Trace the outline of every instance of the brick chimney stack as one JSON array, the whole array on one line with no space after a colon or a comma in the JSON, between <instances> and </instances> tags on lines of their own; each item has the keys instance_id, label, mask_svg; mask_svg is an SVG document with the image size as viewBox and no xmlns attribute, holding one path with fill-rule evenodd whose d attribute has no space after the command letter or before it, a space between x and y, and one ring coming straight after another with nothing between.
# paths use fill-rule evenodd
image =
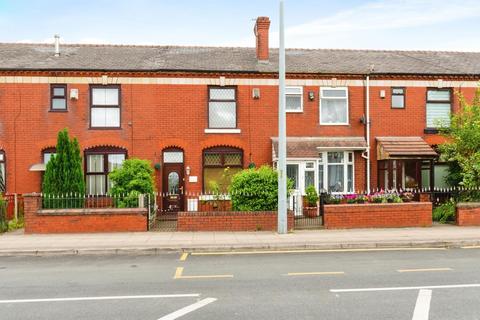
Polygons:
<instances>
[{"instance_id":1,"label":"brick chimney stack","mask_svg":"<svg viewBox=\"0 0 480 320\"><path fill-rule=\"evenodd\" d=\"M269 61L269 31L270 21L268 17L258 17L255 26L254 31L256 38L256 54L258 61Z\"/></svg>"}]
</instances>

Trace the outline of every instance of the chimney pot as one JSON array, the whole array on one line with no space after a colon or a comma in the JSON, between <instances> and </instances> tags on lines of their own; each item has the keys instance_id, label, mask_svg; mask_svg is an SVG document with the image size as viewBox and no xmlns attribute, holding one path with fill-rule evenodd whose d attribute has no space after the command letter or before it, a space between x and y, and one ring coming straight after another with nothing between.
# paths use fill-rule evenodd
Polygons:
<instances>
[{"instance_id":1,"label":"chimney pot","mask_svg":"<svg viewBox=\"0 0 480 320\"><path fill-rule=\"evenodd\" d=\"M60 35L56 34L54 35L55 43L55 55L56 57L60 56L60 46L59 48Z\"/></svg>"},{"instance_id":2,"label":"chimney pot","mask_svg":"<svg viewBox=\"0 0 480 320\"><path fill-rule=\"evenodd\" d=\"M270 21L269 17L257 17L254 31L256 38L256 56L258 61L264 61L264 62L269 60L269 33Z\"/></svg>"}]
</instances>

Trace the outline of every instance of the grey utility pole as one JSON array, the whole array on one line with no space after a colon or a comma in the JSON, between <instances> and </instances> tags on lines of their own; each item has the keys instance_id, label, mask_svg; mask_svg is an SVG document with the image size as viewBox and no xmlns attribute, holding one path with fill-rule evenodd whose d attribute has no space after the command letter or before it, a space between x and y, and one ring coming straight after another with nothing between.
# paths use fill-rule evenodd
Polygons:
<instances>
[{"instance_id":1,"label":"grey utility pole","mask_svg":"<svg viewBox=\"0 0 480 320\"><path fill-rule=\"evenodd\" d=\"M284 32L284 1L280 0L279 7L280 11L279 28L279 103L278 144L278 186L278 233L283 234L287 233L287 187L286 164L286 123L285 100L285 55Z\"/></svg>"}]
</instances>

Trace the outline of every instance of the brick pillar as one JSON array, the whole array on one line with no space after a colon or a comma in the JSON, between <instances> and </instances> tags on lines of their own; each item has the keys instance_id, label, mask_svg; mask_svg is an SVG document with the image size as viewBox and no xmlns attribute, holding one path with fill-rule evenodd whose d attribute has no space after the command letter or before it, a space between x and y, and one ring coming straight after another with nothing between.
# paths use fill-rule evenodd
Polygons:
<instances>
[{"instance_id":1,"label":"brick pillar","mask_svg":"<svg viewBox=\"0 0 480 320\"><path fill-rule=\"evenodd\" d=\"M420 193L419 196L419 201L422 202L431 202L431 197L430 193Z\"/></svg>"},{"instance_id":2,"label":"brick pillar","mask_svg":"<svg viewBox=\"0 0 480 320\"><path fill-rule=\"evenodd\" d=\"M24 217L25 229L25 233L32 233L32 230L34 230L37 216L37 211L41 209L41 195L38 193L32 193L23 195L24 199Z\"/></svg>"}]
</instances>

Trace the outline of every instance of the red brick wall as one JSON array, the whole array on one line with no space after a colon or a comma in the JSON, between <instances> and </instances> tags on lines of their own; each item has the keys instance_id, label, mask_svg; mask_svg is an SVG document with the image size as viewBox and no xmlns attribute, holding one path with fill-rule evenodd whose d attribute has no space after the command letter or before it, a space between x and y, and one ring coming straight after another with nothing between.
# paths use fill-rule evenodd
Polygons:
<instances>
[{"instance_id":1,"label":"red brick wall","mask_svg":"<svg viewBox=\"0 0 480 320\"><path fill-rule=\"evenodd\" d=\"M325 205L324 210L324 226L328 229L370 228L408 227L426 227L432 225L432 204L425 202L410 202L412 203L370 204L353 204L331 205Z\"/></svg>"},{"instance_id":2,"label":"red brick wall","mask_svg":"<svg viewBox=\"0 0 480 320\"><path fill-rule=\"evenodd\" d=\"M39 195L24 195L25 229L25 233L82 233L105 232L124 232L147 231L147 211L143 208L121 209L113 209L109 208L101 209L68 209L46 210L40 210L41 204L41 199Z\"/></svg>"},{"instance_id":3,"label":"red brick wall","mask_svg":"<svg viewBox=\"0 0 480 320\"><path fill-rule=\"evenodd\" d=\"M177 231L277 231L277 211L246 212L228 211L226 212L178 212ZM288 230L293 229L294 223L294 218L293 213L289 213L287 218L288 222Z\"/></svg>"},{"instance_id":4,"label":"red brick wall","mask_svg":"<svg viewBox=\"0 0 480 320\"><path fill-rule=\"evenodd\" d=\"M460 226L480 226L480 203L458 203L456 211L456 224Z\"/></svg>"},{"instance_id":5,"label":"red brick wall","mask_svg":"<svg viewBox=\"0 0 480 320\"><path fill-rule=\"evenodd\" d=\"M41 173L28 171L31 165L42 161L41 150L55 145L58 131L68 126L72 135L78 138L82 150L95 146L118 146L128 150L128 156L147 159L154 163L162 163L162 149L172 146L183 148L185 153L185 166L191 167L191 176L198 176L198 182L189 182L186 176L185 192L202 192L202 149L215 146L231 146L243 149L245 168L251 161L258 165L272 163L271 137L277 136L278 89L274 86L244 85L238 86L238 126L241 134L207 134L203 131L208 127L207 85L121 84L121 130L89 130L89 85L68 83L68 89L75 88L79 90L79 100L68 100L68 112L50 112L50 84L27 84L1 83L0 88L0 148L6 152L7 192L27 193L40 191ZM408 87L406 93L406 109L390 109L390 87L371 87L372 186L376 188L376 136L421 136L429 141L438 142L440 136L424 134L426 87ZM319 126L319 86L304 86L303 113L287 113L287 136L365 136L365 127L359 120L365 112L365 87L349 86L349 125L335 126ZM355 190L365 190L365 162L360 156L360 152L355 153ZM261 99L252 99L252 88L260 88ZM156 172L158 190L162 191L161 170ZM463 88L468 100L473 96L474 88ZM386 99L379 98L380 89L386 90ZM309 90L315 93L313 102L308 99ZM206 77L218 79L218 75L200 75ZM229 77L239 77L243 75L225 75L227 83ZM455 108L459 105L455 99ZM57 74L47 73L53 77Z\"/></svg>"}]
</instances>

